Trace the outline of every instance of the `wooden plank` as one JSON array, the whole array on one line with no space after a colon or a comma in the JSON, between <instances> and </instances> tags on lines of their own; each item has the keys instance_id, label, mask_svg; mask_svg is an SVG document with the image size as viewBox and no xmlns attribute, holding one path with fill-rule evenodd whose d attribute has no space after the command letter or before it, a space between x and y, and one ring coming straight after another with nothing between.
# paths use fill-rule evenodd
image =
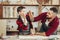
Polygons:
<instances>
[{"instance_id":1,"label":"wooden plank","mask_svg":"<svg viewBox=\"0 0 60 40\"><path fill-rule=\"evenodd\" d=\"M39 6L37 5L31 5L19 4L3 4L3 6Z\"/></svg>"},{"instance_id":2,"label":"wooden plank","mask_svg":"<svg viewBox=\"0 0 60 40\"><path fill-rule=\"evenodd\" d=\"M0 18L4 17L3 16L3 8L4 7L0 6Z\"/></svg>"}]
</instances>

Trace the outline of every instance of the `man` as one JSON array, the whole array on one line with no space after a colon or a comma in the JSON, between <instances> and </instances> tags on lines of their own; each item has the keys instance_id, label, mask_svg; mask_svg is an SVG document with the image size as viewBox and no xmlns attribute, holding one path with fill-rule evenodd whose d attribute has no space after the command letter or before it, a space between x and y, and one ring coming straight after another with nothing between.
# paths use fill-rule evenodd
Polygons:
<instances>
[{"instance_id":1,"label":"man","mask_svg":"<svg viewBox=\"0 0 60 40\"><path fill-rule=\"evenodd\" d=\"M32 23L30 20L30 18L28 14L26 15L24 14L25 10L25 7L21 6L17 8L17 13L19 14L18 18L16 22L18 26L19 33L25 34L24 33L24 31L28 30L28 26L29 28L29 33L31 28L32 29L33 28Z\"/></svg>"},{"instance_id":2,"label":"man","mask_svg":"<svg viewBox=\"0 0 60 40\"><path fill-rule=\"evenodd\" d=\"M34 22L41 21L42 25L41 29L39 33L35 33L43 36L48 36L54 33L57 29L59 24L59 20L57 16L55 15L59 12L58 11L55 7L51 7L53 8L49 8L51 9L47 12L42 13L36 17L33 17L31 12L30 10L30 14L28 15L30 15L30 19ZM47 21L48 21L48 22L47 23Z\"/></svg>"}]
</instances>

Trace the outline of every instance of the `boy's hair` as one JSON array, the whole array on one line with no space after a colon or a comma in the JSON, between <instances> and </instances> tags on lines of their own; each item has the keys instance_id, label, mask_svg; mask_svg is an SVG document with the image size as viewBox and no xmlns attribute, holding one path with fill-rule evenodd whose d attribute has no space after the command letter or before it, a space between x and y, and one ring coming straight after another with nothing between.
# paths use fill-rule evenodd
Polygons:
<instances>
[{"instance_id":1,"label":"boy's hair","mask_svg":"<svg viewBox=\"0 0 60 40\"><path fill-rule=\"evenodd\" d=\"M58 13L58 11L56 7L53 7L49 9L56 13Z\"/></svg>"},{"instance_id":2,"label":"boy's hair","mask_svg":"<svg viewBox=\"0 0 60 40\"><path fill-rule=\"evenodd\" d=\"M20 10L25 9L25 7L21 6L20 5L17 9L17 12L22 11Z\"/></svg>"}]
</instances>

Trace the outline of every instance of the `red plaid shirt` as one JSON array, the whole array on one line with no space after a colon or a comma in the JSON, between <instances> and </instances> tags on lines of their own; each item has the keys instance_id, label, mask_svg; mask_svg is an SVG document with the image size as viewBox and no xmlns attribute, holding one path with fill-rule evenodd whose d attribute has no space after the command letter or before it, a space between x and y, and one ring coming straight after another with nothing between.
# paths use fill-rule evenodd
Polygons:
<instances>
[{"instance_id":1,"label":"red plaid shirt","mask_svg":"<svg viewBox=\"0 0 60 40\"><path fill-rule=\"evenodd\" d=\"M18 26L18 29L17 30L23 29L21 30L27 30L28 29L28 25L24 25L21 20L17 20L16 22ZM30 18L28 14L26 16L27 21L29 22L30 28L33 28L32 23L30 20Z\"/></svg>"},{"instance_id":2,"label":"red plaid shirt","mask_svg":"<svg viewBox=\"0 0 60 40\"><path fill-rule=\"evenodd\" d=\"M59 23L59 20L57 16L47 25L50 27L49 30L48 29L46 33L45 31L46 36L48 36L52 34L54 32L55 32L58 27ZM38 16L34 18L34 22L41 20L42 24L44 22L46 22L46 18L47 14L46 16L47 12L43 12L45 13L42 13Z\"/></svg>"}]
</instances>

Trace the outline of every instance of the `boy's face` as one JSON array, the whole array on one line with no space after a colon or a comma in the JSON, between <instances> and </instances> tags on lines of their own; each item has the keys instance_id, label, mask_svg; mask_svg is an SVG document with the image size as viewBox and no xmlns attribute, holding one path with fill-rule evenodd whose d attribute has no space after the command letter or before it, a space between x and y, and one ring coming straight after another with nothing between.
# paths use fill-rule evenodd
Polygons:
<instances>
[{"instance_id":1,"label":"boy's face","mask_svg":"<svg viewBox=\"0 0 60 40\"><path fill-rule=\"evenodd\" d=\"M52 18L54 14L53 15L53 11L49 10L47 13L47 18L50 19Z\"/></svg>"},{"instance_id":2,"label":"boy's face","mask_svg":"<svg viewBox=\"0 0 60 40\"><path fill-rule=\"evenodd\" d=\"M21 9L23 10L19 11L19 14L24 14L25 13L25 9Z\"/></svg>"}]
</instances>

